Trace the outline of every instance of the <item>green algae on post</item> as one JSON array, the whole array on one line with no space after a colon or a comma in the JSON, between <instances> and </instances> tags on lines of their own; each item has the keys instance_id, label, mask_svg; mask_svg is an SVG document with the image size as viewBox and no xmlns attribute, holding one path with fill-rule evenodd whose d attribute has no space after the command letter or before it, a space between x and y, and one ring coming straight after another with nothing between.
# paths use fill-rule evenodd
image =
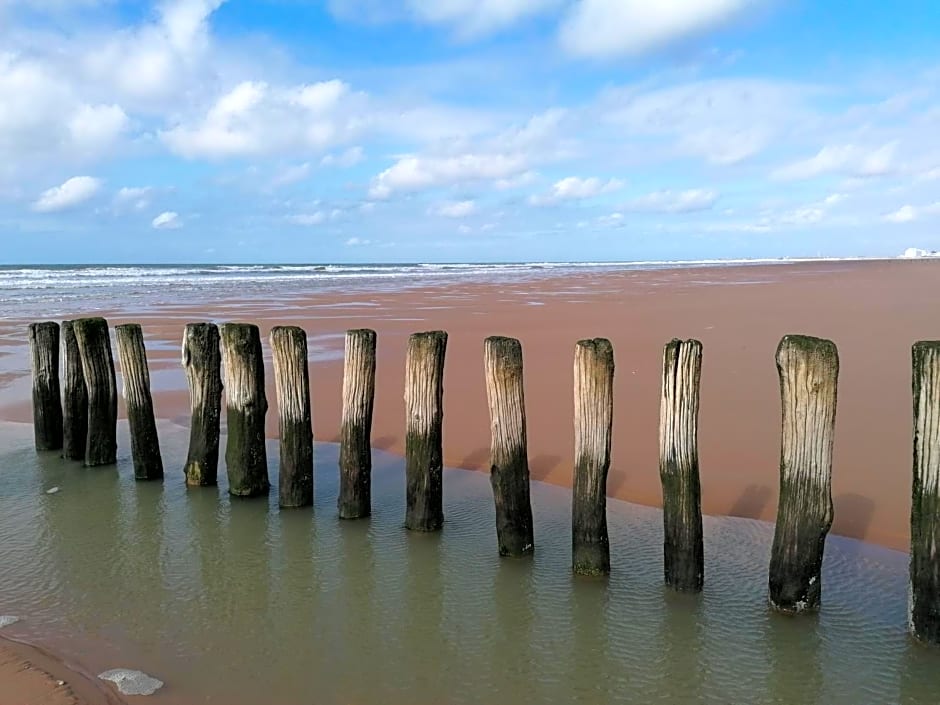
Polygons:
<instances>
[{"instance_id":1,"label":"green algae on post","mask_svg":"<svg viewBox=\"0 0 940 705\"><path fill-rule=\"evenodd\" d=\"M704 579L704 555L700 480L697 438L702 351L702 345L699 341L674 339L664 347L659 437L660 458L659 465L663 496L664 545L664 576L666 585L679 591L697 592L702 590Z\"/></svg>"},{"instance_id":2,"label":"green algae on post","mask_svg":"<svg viewBox=\"0 0 940 705\"><path fill-rule=\"evenodd\" d=\"M523 361L521 344L517 339L494 336L486 339L484 345L484 362L491 431L491 452L490 473L495 505L498 551L501 556L520 556L534 551L534 535L530 493L530 476L527 457L526 422L523 380Z\"/></svg>"},{"instance_id":3,"label":"green algae on post","mask_svg":"<svg viewBox=\"0 0 940 705\"><path fill-rule=\"evenodd\" d=\"M337 502L340 519L364 518L371 514L371 434L375 386L376 348L377 337L374 330L360 329L346 331L342 400L342 415L339 457L340 482Z\"/></svg>"},{"instance_id":4,"label":"green algae on post","mask_svg":"<svg viewBox=\"0 0 940 705\"><path fill-rule=\"evenodd\" d=\"M610 556L606 506L607 482L610 460L613 406L614 355L611 341L601 338L578 341L575 348L574 369L574 409L575 461L572 492L572 569L578 575L606 575L610 573Z\"/></svg>"},{"instance_id":5,"label":"green algae on post","mask_svg":"<svg viewBox=\"0 0 940 705\"><path fill-rule=\"evenodd\" d=\"M832 455L835 422L839 360L836 345L828 340L798 335L787 335L781 341L777 350L776 359L780 381L782 418L780 477L780 495L769 572L769 601L774 608L786 612L799 612L818 609L821 599L821 569L826 538L833 520L831 489Z\"/></svg>"},{"instance_id":6,"label":"green algae on post","mask_svg":"<svg viewBox=\"0 0 940 705\"><path fill-rule=\"evenodd\" d=\"M265 443L265 417L268 407L265 394L263 361L259 328L253 324L228 323L221 325L222 354L224 367L227 414L227 435L226 458L230 494L239 497L251 497L265 494L270 490Z\"/></svg>"},{"instance_id":7,"label":"green algae on post","mask_svg":"<svg viewBox=\"0 0 940 705\"><path fill-rule=\"evenodd\" d=\"M63 447L63 418L60 394L59 365L59 342L60 332L58 323L49 321L29 324L28 331L32 379L32 398L35 446L38 451L57 450Z\"/></svg>"},{"instance_id":8,"label":"green algae on post","mask_svg":"<svg viewBox=\"0 0 940 705\"><path fill-rule=\"evenodd\" d=\"M912 348L912 381L914 424L913 435L913 472L911 522L909 629L915 638L929 644L940 645L940 562L937 557L936 548L940 542L940 437L940 341L917 341Z\"/></svg>"},{"instance_id":9,"label":"green algae on post","mask_svg":"<svg viewBox=\"0 0 940 705\"><path fill-rule=\"evenodd\" d=\"M147 359L142 330L140 324L124 324L116 327L115 331L123 381L123 392L127 410L130 433L135 479L140 480L162 479L164 474L157 431L155 421Z\"/></svg>"},{"instance_id":10,"label":"green algae on post","mask_svg":"<svg viewBox=\"0 0 940 705\"><path fill-rule=\"evenodd\" d=\"M85 450L88 426L88 397L79 349L75 335L73 321L63 321L61 328L61 348L64 361L63 410L63 457L70 460L84 460Z\"/></svg>"},{"instance_id":11,"label":"green algae on post","mask_svg":"<svg viewBox=\"0 0 940 705\"><path fill-rule=\"evenodd\" d=\"M303 329L295 326L278 326L271 329L270 340L272 348L279 416L279 482L278 486L279 506L283 508L305 507L313 504L314 491L313 438L310 397L307 338Z\"/></svg>"},{"instance_id":12,"label":"green algae on post","mask_svg":"<svg viewBox=\"0 0 940 705\"><path fill-rule=\"evenodd\" d=\"M94 317L75 320L73 326L81 358L88 397L88 417L84 464L89 467L115 464L117 447L117 391L108 322L103 318Z\"/></svg>"},{"instance_id":13,"label":"green algae on post","mask_svg":"<svg viewBox=\"0 0 940 705\"><path fill-rule=\"evenodd\" d=\"M187 486L213 486L217 484L222 389L220 339L218 327L214 323L202 322L186 324L184 332L182 347L182 365L185 369L189 390L191 410L190 436L184 472Z\"/></svg>"},{"instance_id":14,"label":"green algae on post","mask_svg":"<svg viewBox=\"0 0 940 705\"><path fill-rule=\"evenodd\" d=\"M443 525L442 475L443 471L442 429L443 413L443 376L446 346L448 337L445 331L431 331L412 334L409 339L406 362L405 402L406 418L406 528L416 531L438 531Z\"/></svg>"}]
</instances>

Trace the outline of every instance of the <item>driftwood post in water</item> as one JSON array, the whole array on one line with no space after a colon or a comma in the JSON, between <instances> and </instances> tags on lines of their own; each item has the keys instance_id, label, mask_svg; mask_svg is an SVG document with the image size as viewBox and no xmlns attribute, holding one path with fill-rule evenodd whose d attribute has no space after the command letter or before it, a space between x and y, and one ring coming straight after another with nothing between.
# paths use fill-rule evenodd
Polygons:
<instances>
[{"instance_id":1,"label":"driftwood post in water","mask_svg":"<svg viewBox=\"0 0 940 705\"><path fill-rule=\"evenodd\" d=\"M108 323L104 318L94 317L73 321L73 328L80 353L88 398L87 434L84 458L85 465L90 467L116 463L117 391Z\"/></svg>"},{"instance_id":2,"label":"driftwood post in water","mask_svg":"<svg viewBox=\"0 0 940 705\"><path fill-rule=\"evenodd\" d=\"M608 339L580 340L576 345L574 365L574 400L575 460L572 501L572 568L575 573L585 575L605 575L610 573L609 542L606 515L606 487L610 460L613 402L614 359L612 345Z\"/></svg>"},{"instance_id":3,"label":"driftwood post in water","mask_svg":"<svg viewBox=\"0 0 940 705\"><path fill-rule=\"evenodd\" d=\"M443 522L442 491L442 461L443 375L447 338L447 333L442 330L411 334L407 351L405 392L406 422L406 528L417 531L435 531L441 529Z\"/></svg>"},{"instance_id":4,"label":"driftwood post in water","mask_svg":"<svg viewBox=\"0 0 940 705\"><path fill-rule=\"evenodd\" d=\"M341 441L339 458L340 480L338 503L339 516L343 519L365 518L371 514L371 433L375 385L376 347L376 333L372 329L347 330L345 341L345 358L343 383Z\"/></svg>"},{"instance_id":5,"label":"driftwood post in water","mask_svg":"<svg viewBox=\"0 0 940 705\"><path fill-rule=\"evenodd\" d=\"M60 393L59 368L59 359L60 335L59 324L55 322L41 322L28 325L28 336L31 361L32 385L32 396L35 448L40 451L61 449L63 445L63 417Z\"/></svg>"},{"instance_id":6,"label":"driftwood post in water","mask_svg":"<svg viewBox=\"0 0 940 705\"><path fill-rule=\"evenodd\" d=\"M80 353L75 335L73 321L64 321L62 325L61 348L64 359L63 416L63 457L72 460L84 460L88 425L88 398Z\"/></svg>"},{"instance_id":7,"label":"driftwood post in water","mask_svg":"<svg viewBox=\"0 0 940 705\"><path fill-rule=\"evenodd\" d=\"M182 364L185 369L188 383L191 405L190 438L184 472L187 486L213 486L217 484L217 479L220 433L221 399L222 392L220 339L218 327L214 323L203 322L186 324L182 346Z\"/></svg>"},{"instance_id":8,"label":"driftwood post in water","mask_svg":"<svg viewBox=\"0 0 940 705\"><path fill-rule=\"evenodd\" d=\"M704 558L697 434L702 353L702 344L696 340L672 340L664 348L660 418L660 474L663 494L664 544L664 572L666 585L680 591L697 592L702 590L704 578Z\"/></svg>"},{"instance_id":9,"label":"driftwood post in water","mask_svg":"<svg viewBox=\"0 0 940 705\"><path fill-rule=\"evenodd\" d=\"M259 328L252 324L225 323L221 327L222 353L224 365L224 386L226 391L227 433L226 460L230 495L246 497L262 495L270 491L265 444L265 416L267 409L264 381L264 368Z\"/></svg>"},{"instance_id":10,"label":"driftwood post in water","mask_svg":"<svg viewBox=\"0 0 940 705\"><path fill-rule=\"evenodd\" d=\"M123 391L127 411L134 469L136 480L162 479L164 474L155 420L146 353L142 330L140 324L126 324L115 327L117 344L123 381Z\"/></svg>"},{"instance_id":11,"label":"driftwood post in water","mask_svg":"<svg viewBox=\"0 0 940 705\"><path fill-rule=\"evenodd\" d=\"M491 432L491 481L495 505L498 551L501 556L520 556L534 551L534 541L527 455L526 424L523 382L523 362L521 344L515 339L493 335L484 341L484 363Z\"/></svg>"},{"instance_id":12,"label":"driftwood post in water","mask_svg":"<svg viewBox=\"0 0 940 705\"><path fill-rule=\"evenodd\" d=\"M300 328L293 326L273 328L270 334L278 404L280 449L279 459L279 506L285 508L312 506L314 489L313 456L313 440L306 333Z\"/></svg>"},{"instance_id":13,"label":"driftwood post in water","mask_svg":"<svg viewBox=\"0 0 940 705\"><path fill-rule=\"evenodd\" d=\"M911 517L910 585L909 627L914 637L926 643L940 645L940 563L936 550L940 543L940 341L920 341L914 344L912 351L913 374L912 379L914 423L913 446L913 483Z\"/></svg>"},{"instance_id":14,"label":"driftwood post in water","mask_svg":"<svg viewBox=\"0 0 940 705\"><path fill-rule=\"evenodd\" d=\"M788 335L781 340L776 356L782 399L782 422L780 494L769 573L769 599L772 606L782 611L800 612L819 608L821 592L821 570L825 540L832 523L831 474L839 363L836 346L830 341L806 336Z\"/></svg>"}]
</instances>

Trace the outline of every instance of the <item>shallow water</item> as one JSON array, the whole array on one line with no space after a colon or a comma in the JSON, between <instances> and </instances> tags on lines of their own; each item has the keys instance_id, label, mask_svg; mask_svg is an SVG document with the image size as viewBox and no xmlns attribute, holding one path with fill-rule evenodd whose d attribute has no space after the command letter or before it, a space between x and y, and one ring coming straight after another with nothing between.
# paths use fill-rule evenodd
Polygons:
<instances>
[{"instance_id":1,"label":"shallow water","mask_svg":"<svg viewBox=\"0 0 940 705\"><path fill-rule=\"evenodd\" d=\"M134 483L123 425L118 468L88 469L33 450L30 426L0 424L0 613L24 617L4 632L36 639L88 669L139 668L167 683L150 701L229 704L436 703L936 703L940 686L940 652L911 643L906 634L906 554L830 536L824 566L823 607L819 615L794 618L773 614L766 606L766 573L772 526L752 520L706 518L706 589L701 596L675 595L661 585L661 512L613 500L608 503L613 572L609 580L575 579L570 573L569 492L533 482L537 550L533 559L500 559L496 553L493 505L487 476L467 471L448 471L445 480L445 529L436 536L405 532L402 459L375 452L372 520L341 523L336 517L336 446L317 444L316 510L279 511L274 490L268 500L230 500L222 487L186 491L181 471L189 431L163 422L160 427L167 477L164 483ZM268 445L272 484L276 484L276 443Z\"/></svg>"}]
</instances>

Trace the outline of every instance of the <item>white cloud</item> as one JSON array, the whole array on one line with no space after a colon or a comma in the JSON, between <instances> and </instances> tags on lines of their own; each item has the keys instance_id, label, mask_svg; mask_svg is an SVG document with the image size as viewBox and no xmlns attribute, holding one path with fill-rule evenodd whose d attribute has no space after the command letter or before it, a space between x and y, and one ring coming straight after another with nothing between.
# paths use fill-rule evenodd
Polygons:
<instances>
[{"instance_id":1,"label":"white cloud","mask_svg":"<svg viewBox=\"0 0 940 705\"><path fill-rule=\"evenodd\" d=\"M622 181L613 178L606 181L596 177L582 178L574 176L570 176L557 181L546 194L531 196L529 202L533 205L548 205L569 200L583 200L620 190L624 185Z\"/></svg>"},{"instance_id":2,"label":"white cloud","mask_svg":"<svg viewBox=\"0 0 940 705\"><path fill-rule=\"evenodd\" d=\"M537 172L530 170L516 176L504 179L495 180L494 187L499 190L512 190L532 183L537 177Z\"/></svg>"},{"instance_id":3,"label":"white cloud","mask_svg":"<svg viewBox=\"0 0 940 705\"><path fill-rule=\"evenodd\" d=\"M751 6L758 4L758 0L658 0L651 2L640 0L579 0L571 9L560 29L560 38L563 47L573 55L600 58L624 55L638 55L714 29L733 19Z\"/></svg>"},{"instance_id":4,"label":"white cloud","mask_svg":"<svg viewBox=\"0 0 940 705\"><path fill-rule=\"evenodd\" d=\"M116 210L132 209L137 210L142 210L146 208L150 205L154 189L151 187L123 187L114 195L114 205Z\"/></svg>"},{"instance_id":5,"label":"white cloud","mask_svg":"<svg viewBox=\"0 0 940 705\"><path fill-rule=\"evenodd\" d=\"M686 213L711 209L718 197L718 193L712 190L702 189L691 189L682 191L664 190L650 193L630 201L622 206L626 210L644 212L671 213Z\"/></svg>"},{"instance_id":6,"label":"white cloud","mask_svg":"<svg viewBox=\"0 0 940 705\"><path fill-rule=\"evenodd\" d=\"M154 229L177 229L182 227L182 222L177 212L167 211L160 214L154 218L151 224Z\"/></svg>"},{"instance_id":7,"label":"white cloud","mask_svg":"<svg viewBox=\"0 0 940 705\"><path fill-rule=\"evenodd\" d=\"M363 161L364 157L364 149L360 146L354 146L337 155L331 154L325 155L321 160L321 165L326 166L335 166L343 168L349 168Z\"/></svg>"},{"instance_id":8,"label":"white cloud","mask_svg":"<svg viewBox=\"0 0 940 705\"><path fill-rule=\"evenodd\" d=\"M345 245L351 247L361 246L365 246L371 244L370 240L357 237L351 237L345 241Z\"/></svg>"},{"instance_id":9,"label":"white cloud","mask_svg":"<svg viewBox=\"0 0 940 705\"><path fill-rule=\"evenodd\" d=\"M901 224L911 222L922 218L925 216L931 216L940 214L940 201L920 208L907 204L892 212L885 215L882 220L890 223Z\"/></svg>"},{"instance_id":10,"label":"white cloud","mask_svg":"<svg viewBox=\"0 0 940 705\"><path fill-rule=\"evenodd\" d=\"M402 157L392 166L382 172L374 179L369 192L370 198L386 199L396 192L405 192L482 180L495 180L511 178L525 171L527 166L526 158L519 154L493 154L469 153L445 157L410 155Z\"/></svg>"},{"instance_id":11,"label":"white cloud","mask_svg":"<svg viewBox=\"0 0 940 705\"><path fill-rule=\"evenodd\" d=\"M271 185L275 188L292 184L305 180L309 175L311 171L310 163L305 163L285 168L279 171L272 180Z\"/></svg>"},{"instance_id":12,"label":"white cloud","mask_svg":"<svg viewBox=\"0 0 940 705\"><path fill-rule=\"evenodd\" d=\"M86 176L77 176L69 179L59 186L53 187L43 192L37 200L32 205L33 210L39 212L57 212L77 206L91 199L101 188L101 181L97 178Z\"/></svg>"},{"instance_id":13,"label":"white cloud","mask_svg":"<svg viewBox=\"0 0 940 705\"><path fill-rule=\"evenodd\" d=\"M824 174L841 173L858 177L882 176L892 171L897 143L891 142L874 149L867 149L854 144L833 145L825 146L814 156L804 160L797 161L777 169L771 174L772 178L783 180L807 180Z\"/></svg>"},{"instance_id":14,"label":"white cloud","mask_svg":"<svg viewBox=\"0 0 940 705\"><path fill-rule=\"evenodd\" d=\"M316 212L291 215L287 217L288 222L296 225L305 226L313 226L322 224L327 219L327 215L321 211L314 211Z\"/></svg>"},{"instance_id":15,"label":"white cloud","mask_svg":"<svg viewBox=\"0 0 940 705\"><path fill-rule=\"evenodd\" d=\"M429 209L429 214L443 217L454 218L464 218L476 212L476 203L472 200L463 200L464 201L438 203Z\"/></svg>"}]
</instances>

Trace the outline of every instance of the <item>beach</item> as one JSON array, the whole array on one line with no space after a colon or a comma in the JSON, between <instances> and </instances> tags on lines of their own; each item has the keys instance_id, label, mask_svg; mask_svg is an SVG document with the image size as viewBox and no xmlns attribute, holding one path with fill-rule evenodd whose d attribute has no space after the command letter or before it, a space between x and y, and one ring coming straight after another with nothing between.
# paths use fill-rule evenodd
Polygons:
<instances>
[{"instance_id":1,"label":"beach","mask_svg":"<svg viewBox=\"0 0 940 705\"><path fill-rule=\"evenodd\" d=\"M210 285L186 295L77 297L57 303L54 316L38 315L35 301L12 309L0 324L0 421L31 421L25 326L34 320L103 315L113 324L140 322L146 337L157 416L182 429L188 428L188 397L178 352L184 324L198 320L256 322L261 328L265 348L269 438L278 436L268 333L274 325L301 325L309 335L315 439L334 443L339 437L344 330L374 327L378 335L373 447L400 456L404 451L404 358L409 333L439 329L449 332L444 381L444 461L446 466L487 472L489 459L489 422L483 378L483 340L490 335L516 336L523 346L529 463L532 479L570 488L573 464L573 357L576 340L604 336L613 342L615 361L614 425L608 495L655 508L662 502L658 469L658 418L663 344L674 338L696 338L704 344L699 442L703 513L774 521L779 477L780 398L774 352L783 334L798 333L830 338L839 346L840 365L833 473L834 533L905 552L908 548L911 483L911 343L940 336L934 301L940 285L940 261L895 261L881 260L671 268L551 270L484 278L445 276L398 286L385 280L324 287L301 281L278 283L251 293L218 292ZM182 483L182 468L167 465L165 483Z\"/></svg>"}]
</instances>

